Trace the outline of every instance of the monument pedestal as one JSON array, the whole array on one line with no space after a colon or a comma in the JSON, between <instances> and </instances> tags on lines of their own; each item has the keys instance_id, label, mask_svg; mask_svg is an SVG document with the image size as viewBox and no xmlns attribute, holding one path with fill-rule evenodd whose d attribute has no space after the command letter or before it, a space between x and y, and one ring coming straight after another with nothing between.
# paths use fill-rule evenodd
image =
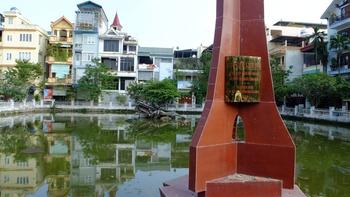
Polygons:
<instances>
[{"instance_id":1,"label":"monument pedestal","mask_svg":"<svg viewBox=\"0 0 350 197\"><path fill-rule=\"evenodd\" d=\"M206 186L207 190L206 192L197 193L193 192L188 189L188 176L184 176L165 183L160 189L161 197L218 197L216 196L225 197L306 197L296 184L293 189L282 189L282 182L279 180L240 174L235 174L230 176L229 176L207 182Z\"/></svg>"}]
</instances>

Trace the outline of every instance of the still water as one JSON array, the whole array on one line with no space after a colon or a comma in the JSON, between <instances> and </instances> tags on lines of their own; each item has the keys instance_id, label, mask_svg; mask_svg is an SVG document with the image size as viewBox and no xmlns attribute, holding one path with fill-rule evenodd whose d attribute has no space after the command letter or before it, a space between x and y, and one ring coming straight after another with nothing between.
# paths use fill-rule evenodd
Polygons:
<instances>
[{"instance_id":1,"label":"still water","mask_svg":"<svg viewBox=\"0 0 350 197\"><path fill-rule=\"evenodd\" d=\"M141 120L132 115L90 114L32 114L20 116L0 118L0 197L39 196L37 197L56 196L87 197L97 196L148 197L159 196L159 186L165 181L188 173L188 148L194 128L199 116L189 116L167 123ZM335 197L350 196L350 130L346 128L290 121L286 122L297 146L297 182L305 193L309 196L324 196Z\"/></svg>"}]
</instances>

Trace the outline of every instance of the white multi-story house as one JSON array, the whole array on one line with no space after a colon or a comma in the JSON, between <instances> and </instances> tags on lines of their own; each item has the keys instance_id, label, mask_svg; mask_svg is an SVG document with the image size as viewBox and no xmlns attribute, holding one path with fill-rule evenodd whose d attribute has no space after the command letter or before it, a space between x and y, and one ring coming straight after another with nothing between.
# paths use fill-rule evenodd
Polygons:
<instances>
[{"instance_id":1,"label":"white multi-story house","mask_svg":"<svg viewBox=\"0 0 350 197\"><path fill-rule=\"evenodd\" d=\"M122 26L119 19L118 15L116 13L113 23L107 31L99 37L99 58L103 63L109 67L116 78L115 83L114 89L110 90L106 90L109 94L115 97L115 94L125 94L128 86L132 81L137 81L137 64L138 42L137 40L126 33L122 31Z\"/></svg>"},{"instance_id":2,"label":"white multi-story house","mask_svg":"<svg viewBox=\"0 0 350 197\"><path fill-rule=\"evenodd\" d=\"M328 22L328 38L329 40L337 34L341 34L350 37L350 0L333 0L329 6L325 11L321 17L322 19L326 19ZM329 57L328 74L333 75L331 76L340 75L344 77L350 78L350 51L344 51L340 58L341 65L338 67L332 66L332 62L336 59L336 51L329 48Z\"/></svg>"},{"instance_id":3,"label":"white multi-story house","mask_svg":"<svg viewBox=\"0 0 350 197\"><path fill-rule=\"evenodd\" d=\"M289 80L292 80L305 74L320 72L323 70L321 65L315 61L315 55L314 51L313 46L307 45L308 43L305 42L307 37L313 34L313 27L317 26L322 31L326 32L327 26L322 24L314 23L295 22L285 21L280 21L271 26L267 28L267 35L269 51L269 54L279 59L280 63L284 69L290 69L291 72L289 76Z\"/></svg>"},{"instance_id":4,"label":"white multi-story house","mask_svg":"<svg viewBox=\"0 0 350 197\"><path fill-rule=\"evenodd\" d=\"M21 12L16 8L11 8L11 11L5 11L3 14L5 20L1 26L0 24L0 69L3 70L16 66L16 60L28 60L33 63L40 63L44 67L45 62L46 50L47 43L48 37L47 32L38 26L33 24L21 14Z\"/></svg>"}]
</instances>

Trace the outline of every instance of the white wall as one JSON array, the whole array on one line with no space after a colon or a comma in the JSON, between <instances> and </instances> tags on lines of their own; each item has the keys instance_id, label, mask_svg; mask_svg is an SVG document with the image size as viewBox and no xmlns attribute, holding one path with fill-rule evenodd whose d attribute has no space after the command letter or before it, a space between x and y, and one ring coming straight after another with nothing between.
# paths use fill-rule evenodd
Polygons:
<instances>
[{"instance_id":1,"label":"white wall","mask_svg":"<svg viewBox=\"0 0 350 197\"><path fill-rule=\"evenodd\" d=\"M288 79L291 80L292 80L295 78L302 76L303 72L303 54L299 51L301 50L288 50L286 53L285 61L287 70L290 66L294 66L291 68L291 72Z\"/></svg>"},{"instance_id":2,"label":"white wall","mask_svg":"<svg viewBox=\"0 0 350 197\"><path fill-rule=\"evenodd\" d=\"M173 77L173 63L165 63L161 62L159 68L160 66L159 71L159 79L160 81L168 78L172 79Z\"/></svg>"}]
</instances>

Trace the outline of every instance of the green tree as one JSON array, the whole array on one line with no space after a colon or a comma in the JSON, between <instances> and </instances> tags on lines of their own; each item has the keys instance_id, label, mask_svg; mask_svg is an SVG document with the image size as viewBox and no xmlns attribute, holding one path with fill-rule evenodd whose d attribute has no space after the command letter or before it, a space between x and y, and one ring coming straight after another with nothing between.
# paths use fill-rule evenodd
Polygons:
<instances>
[{"instance_id":1,"label":"green tree","mask_svg":"<svg viewBox=\"0 0 350 197\"><path fill-rule=\"evenodd\" d=\"M309 99L312 105L318 108L322 100L327 100L331 99L333 100L340 95L337 92L338 83L337 85L337 79L333 77L331 77L323 73L318 73L316 74L308 74L294 80L291 84L293 87L294 93L299 93L303 95L308 99Z\"/></svg>"},{"instance_id":2,"label":"green tree","mask_svg":"<svg viewBox=\"0 0 350 197\"><path fill-rule=\"evenodd\" d=\"M320 31L320 29L318 26L314 26L316 27L313 27L313 34L308 37L307 38L308 42L312 44L313 44L315 51L316 69L317 71L317 65L318 65L320 61L324 69L324 72L326 72L326 70L328 62L328 55L327 44L325 41L325 39L327 35L324 31Z\"/></svg>"},{"instance_id":3,"label":"green tree","mask_svg":"<svg viewBox=\"0 0 350 197\"><path fill-rule=\"evenodd\" d=\"M3 95L7 99L13 99L16 101L21 101L26 98L28 92L31 87L41 87L41 84L43 72L42 66L39 64L30 63L29 61L16 61L16 66L2 73L3 78L0 82L0 95Z\"/></svg>"},{"instance_id":4,"label":"green tree","mask_svg":"<svg viewBox=\"0 0 350 197\"><path fill-rule=\"evenodd\" d=\"M54 45L49 45L47 49L47 55L55 58L55 61L65 62L71 55L67 49L67 48L62 47L62 45L60 44L52 44Z\"/></svg>"},{"instance_id":5,"label":"green tree","mask_svg":"<svg viewBox=\"0 0 350 197\"><path fill-rule=\"evenodd\" d=\"M145 100L144 99L144 91L145 87L144 83L141 83L134 82L130 83L127 89L128 94L131 98L137 102Z\"/></svg>"},{"instance_id":6,"label":"green tree","mask_svg":"<svg viewBox=\"0 0 350 197\"><path fill-rule=\"evenodd\" d=\"M113 88L114 84L115 77L111 74L109 69L106 65L102 63L97 60L93 60L94 65L88 65L85 71L85 75L78 81L78 92L87 96L88 99L92 101L96 101L100 98L102 94L102 90L115 88L114 87Z\"/></svg>"},{"instance_id":7,"label":"green tree","mask_svg":"<svg viewBox=\"0 0 350 197\"><path fill-rule=\"evenodd\" d=\"M340 76L340 69L342 65L341 64L341 55L342 55L344 51L348 49L348 44L350 40L348 37L340 34L336 34L336 36L331 38L330 47L330 48L335 50L337 55L337 65L335 65L338 69L338 73Z\"/></svg>"},{"instance_id":8,"label":"green tree","mask_svg":"<svg viewBox=\"0 0 350 197\"><path fill-rule=\"evenodd\" d=\"M179 95L176 85L175 81L168 79L164 79L166 80L158 81L149 81L143 84L138 83L134 83L130 84L127 90L130 97L136 101L143 101L153 105L156 105L160 106L173 102Z\"/></svg>"},{"instance_id":9,"label":"green tree","mask_svg":"<svg viewBox=\"0 0 350 197\"><path fill-rule=\"evenodd\" d=\"M197 80L193 81L191 92L195 95L198 102L203 102L204 98L205 99L207 92L208 84L210 69L211 61L212 57L212 53L208 52L204 52L201 57L200 60L201 67L203 72L199 75Z\"/></svg>"},{"instance_id":10,"label":"green tree","mask_svg":"<svg viewBox=\"0 0 350 197\"><path fill-rule=\"evenodd\" d=\"M273 82L275 97L276 102L279 104L280 104L284 103L285 97L291 93L291 88L288 83L288 77L290 73L290 69L287 69L287 70L280 65L278 59L274 57L271 57L270 60L271 70Z\"/></svg>"}]
</instances>

